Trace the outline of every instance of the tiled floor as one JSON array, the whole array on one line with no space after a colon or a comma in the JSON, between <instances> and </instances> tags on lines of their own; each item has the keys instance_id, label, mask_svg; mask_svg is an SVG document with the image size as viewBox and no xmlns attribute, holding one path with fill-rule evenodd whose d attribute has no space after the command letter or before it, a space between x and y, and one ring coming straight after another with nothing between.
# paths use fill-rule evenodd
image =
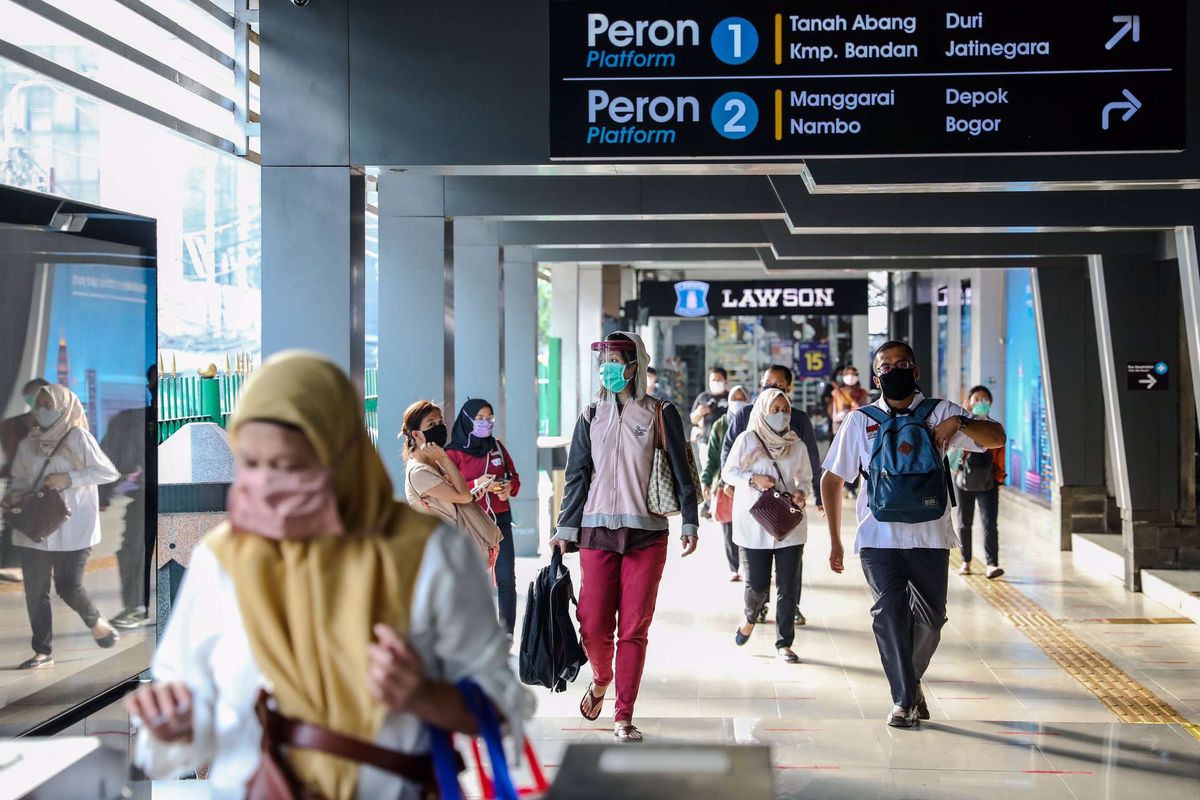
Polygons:
<instances>
[{"instance_id":1,"label":"tiled floor","mask_svg":"<svg viewBox=\"0 0 1200 800\"><path fill-rule=\"evenodd\" d=\"M694 557L680 561L676 537L659 598L635 720L650 742L689 741L771 745L779 798L973 798L1002 793L1006 800L1021 798L1200 798L1200 740L1182 726L1121 724L1110 710L1059 667L958 576L950 577L949 622L926 682L933 720L917 731L894 731L882 724L891 704L870 627L870 599L857 559L849 555L843 576L829 572L823 521L817 517L806 558L802 607L809 624L798 631L796 649L803 663L790 667L774 657L772 625L760 626L746 647L736 648L732 636L740 616L742 584L729 583L717 525L708 522L702 530L702 547ZM1087 642L1193 722L1200 722L1200 628L1195 625L1121 625L1092 620L1173 617L1169 610L1114 583L1077 574L1068 555L1052 552L1019 531L1002 531L1002 557L1012 583ZM565 694L539 692L540 710L531 728L534 745L552 775L570 741L611 742L611 698L598 722L583 721L576 708L589 679L586 669ZM518 585L525 586L540 564L536 559L520 559Z\"/></svg>"}]
</instances>

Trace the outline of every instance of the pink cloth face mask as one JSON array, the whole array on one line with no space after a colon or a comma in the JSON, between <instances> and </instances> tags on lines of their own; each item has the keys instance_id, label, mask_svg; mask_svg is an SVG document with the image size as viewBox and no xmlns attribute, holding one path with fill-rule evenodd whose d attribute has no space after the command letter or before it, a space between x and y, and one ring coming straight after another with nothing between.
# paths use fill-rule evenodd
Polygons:
<instances>
[{"instance_id":1,"label":"pink cloth face mask","mask_svg":"<svg viewBox=\"0 0 1200 800\"><path fill-rule=\"evenodd\" d=\"M259 467L252 469L240 469L229 494L229 511L231 524L237 529L275 540L300 540L345 534L332 487L332 472L324 467L300 471L285 471Z\"/></svg>"}]
</instances>

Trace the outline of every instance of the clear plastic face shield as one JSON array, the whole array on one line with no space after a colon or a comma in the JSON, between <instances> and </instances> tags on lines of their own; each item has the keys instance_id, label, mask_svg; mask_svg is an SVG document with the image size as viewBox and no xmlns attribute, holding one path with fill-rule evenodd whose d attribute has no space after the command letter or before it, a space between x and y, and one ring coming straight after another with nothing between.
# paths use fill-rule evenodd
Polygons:
<instances>
[{"instance_id":1,"label":"clear plastic face shield","mask_svg":"<svg viewBox=\"0 0 1200 800\"><path fill-rule=\"evenodd\" d=\"M593 361L592 382L593 396L598 398L607 393L616 395L627 389L634 391L638 373L637 356L637 347L633 342L625 340L607 340L592 343Z\"/></svg>"}]
</instances>

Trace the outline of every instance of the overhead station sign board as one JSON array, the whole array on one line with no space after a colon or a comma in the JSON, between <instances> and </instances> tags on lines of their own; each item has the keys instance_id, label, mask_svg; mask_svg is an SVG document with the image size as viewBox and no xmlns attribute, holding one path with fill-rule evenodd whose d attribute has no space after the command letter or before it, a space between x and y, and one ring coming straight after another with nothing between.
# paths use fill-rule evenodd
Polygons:
<instances>
[{"instance_id":1,"label":"overhead station sign board","mask_svg":"<svg viewBox=\"0 0 1200 800\"><path fill-rule=\"evenodd\" d=\"M690 318L791 315L847 315L866 314L868 309L868 280L790 281L715 281L685 280L673 283L647 281L640 283L638 304L649 316Z\"/></svg>"},{"instance_id":2,"label":"overhead station sign board","mask_svg":"<svg viewBox=\"0 0 1200 800\"><path fill-rule=\"evenodd\" d=\"M601 160L684 159L733 160L834 156L1082 153L1179 151L1185 147L1186 0L1090 0L1084 4L1036 0L873 0L703 2L550 0L551 159Z\"/></svg>"}]
</instances>

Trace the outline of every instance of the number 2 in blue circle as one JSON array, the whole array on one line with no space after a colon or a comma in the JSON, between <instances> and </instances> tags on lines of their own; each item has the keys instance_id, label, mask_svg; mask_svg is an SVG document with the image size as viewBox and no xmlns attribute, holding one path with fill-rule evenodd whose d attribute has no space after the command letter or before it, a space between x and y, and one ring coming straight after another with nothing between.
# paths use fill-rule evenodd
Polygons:
<instances>
[{"instance_id":1,"label":"number 2 in blue circle","mask_svg":"<svg viewBox=\"0 0 1200 800\"><path fill-rule=\"evenodd\" d=\"M719 22L712 33L711 44L716 57L726 64L739 65L748 61L755 55L758 45L758 34L752 23L742 17L730 17Z\"/></svg>"},{"instance_id":2,"label":"number 2 in blue circle","mask_svg":"<svg viewBox=\"0 0 1200 800\"><path fill-rule=\"evenodd\" d=\"M744 138L754 131L758 123L759 113L755 101L746 94L739 92L729 92L718 98L713 107L711 117L713 126L719 134L728 139L736 140Z\"/></svg>"}]
</instances>

